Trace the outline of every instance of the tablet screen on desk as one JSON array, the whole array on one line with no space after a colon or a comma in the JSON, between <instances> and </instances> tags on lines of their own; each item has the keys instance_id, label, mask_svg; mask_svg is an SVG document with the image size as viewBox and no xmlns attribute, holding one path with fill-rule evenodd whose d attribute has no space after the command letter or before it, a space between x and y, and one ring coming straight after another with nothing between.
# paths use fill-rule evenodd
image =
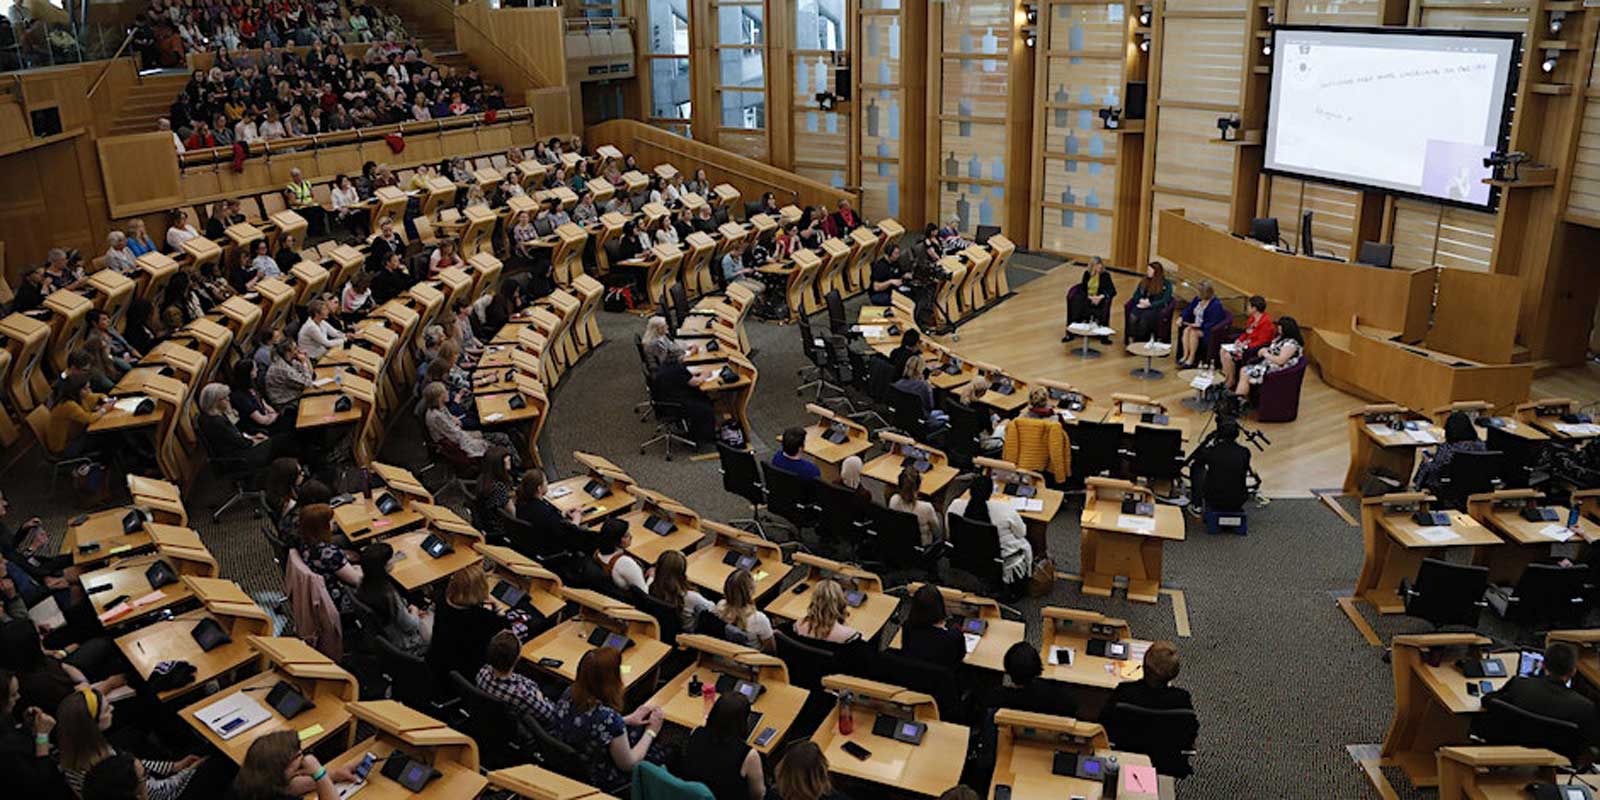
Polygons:
<instances>
[{"instance_id":1,"label":"tablet screen on desk","mask_svg":"<svg viewBox=\"0 0 1600 800\"><path fill-rule=\"evenodd\" d=\"M514 607L520 605L527 596L526 592L506 581L499 581L491 591L492 596L507 606Z\"/></svg>"},{"instance_id":2,"label":"tablet screen on desk","mask_svg":"<svg viewBox=\"0 0 1600 800\"><path fill-rule=\"evenodd\" d=\"M863 591L851 591L846 593L845 597L847 605L851 608L857 608L864 604L866 595Z\"/></svg>"},{"instance_id":3,"label":"tablet screen on desk","mask_svg":"<svg viewBox=\"0 0 1600 800\"><path fill-rule=\"evenodd\" d=\"M1517 675L1523 677L1537 677L1544 675L1544 656L1541 652L1523 650L1520 654Z\"/></svg>"}]
</instances>

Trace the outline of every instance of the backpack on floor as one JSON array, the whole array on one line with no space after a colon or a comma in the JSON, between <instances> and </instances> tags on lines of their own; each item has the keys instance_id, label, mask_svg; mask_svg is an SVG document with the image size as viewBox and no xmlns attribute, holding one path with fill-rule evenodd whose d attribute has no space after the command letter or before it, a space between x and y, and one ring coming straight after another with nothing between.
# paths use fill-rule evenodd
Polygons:
<instances>
[{"instance_id":1,"label":"backpack on floor","mask_svg":"<svg viewBox=\"0 0 1600 800\"><path fill-rule=\"evenodd\" d=\"M609 312L625 312L634 309L632 286L609 287L605 293L603 300L603 309Z\"/></svg>"}]
</instances>

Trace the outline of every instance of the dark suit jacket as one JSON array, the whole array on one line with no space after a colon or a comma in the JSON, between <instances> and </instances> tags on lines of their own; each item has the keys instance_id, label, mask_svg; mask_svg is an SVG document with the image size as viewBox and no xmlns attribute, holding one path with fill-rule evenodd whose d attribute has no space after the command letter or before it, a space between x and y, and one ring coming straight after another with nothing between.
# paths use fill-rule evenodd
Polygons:
<instances>
[{"instance_id":1,"label":"dark suit jacket","mask_svg":"<svg viewBox=\"0 0 1600 800\"><path fill-rule=\"evenodd\" d=\"M1191 697L1187 690L1171 686L1156 686L1142 679L1120 683L1114 690L1107 704L1107 708L1116 703L1123 703L1153 710L1193 709Z\"/></svg>"},{"instance_id":2,"label":"dark suit jacket","mask_svg":"<svg viewBox=\"0 0 1600 800\"><path fill-rule=\"evenodd\" d=\"M1522 710L1576 724L1590 747L1600 744L1600 718L1594 702L1577 691L1566 686L1556 678L1548 676L1531 678L1518 676L1511 679L1499 690L1484 697L1485 702L1491 698L1500 699Z\"/></svg>"},{"instance_id":3,"label":"dark suit jacket","mask_svg":"<svg viewBox=\"0 0 1600 800\"><path fill-rule=\"evenodd\" d=\"M1003 708L1045 714L1077 718L1076 700L1067 686L1040 678L1022 687L999 686L984 693L982 702L986 719L994 711Z\"/></svg>"},{"instance_id":4,"label":"dark suit jacket","mask_svg":"<svg viewBox=\"0 0 1600 800\"><path fill-rule=\"evenodd\" d=\"M901 648L903 654L942 668L954 668L961 665L966 654L963 636L958 632L942 627L906 627L902 629L903 635Z\"/></svg>"}]
</instances>

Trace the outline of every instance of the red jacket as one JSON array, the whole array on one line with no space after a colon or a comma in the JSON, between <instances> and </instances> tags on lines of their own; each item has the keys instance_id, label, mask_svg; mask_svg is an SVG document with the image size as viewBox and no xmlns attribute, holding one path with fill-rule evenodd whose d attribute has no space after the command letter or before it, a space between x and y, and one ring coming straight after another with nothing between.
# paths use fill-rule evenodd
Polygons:
<instances>
[{"instance_id":1,"label":"red jacket","mask_svg":"<svg viewBox=\"0 0 1600 800\"><path fill-rule=\"evenodd\" d=\"M1248 349L1261 347L1270 343L1276 334L1276 327L1271 318L1264 312L1247 325L1244 332L1240 334L1236 341L1242 347Z\"/></svg>"}]
</instances>

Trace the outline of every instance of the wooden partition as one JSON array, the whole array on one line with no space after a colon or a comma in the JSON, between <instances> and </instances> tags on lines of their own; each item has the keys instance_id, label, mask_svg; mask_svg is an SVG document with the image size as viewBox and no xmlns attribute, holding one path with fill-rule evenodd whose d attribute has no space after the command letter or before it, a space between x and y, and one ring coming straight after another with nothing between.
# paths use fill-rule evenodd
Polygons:
<instances>
[{"instance_id":1,"label":"wooden partition","mask_svg":"<svg viewBox=\"0 0 1600 800\"><path fill-rule=\"evenodd\" d=\"M1515 276L1443 268L1438 273L1436 304L1432 325L1425 339L1427 347L1472 359L1492 363L1506 363L1512 361L1520 300L1520 280Z\"/></svg>"},{"instance_id":2,"label":"wooden partition","mask_svg":"<svg viewBox=\"0 0 1600 800\"><path fill-rule=\"evenodd\" d=\"M488 0L472 0L455 6L455 42L486 78L504 87L508 97L521 97L529 90L566 86L565 31L562 8L531 8L491 7Z\"/></svg>"},{"instance_id":3,"label":"wooden partition","mask_svg":"<svg viewBox=\"0 0 1600 800\"><path fill-rule=\"evenodd\" d=\"M841 198L857 202L856 195L733 153L679 136L635 120L612 120L586 129L585 138L591 148L609 144L636 157L641 165L646 167L671 162L689 175L696 168L705 168L712 184L727 183L738 189L745 200L756 201L766 192L774 192L779 204L818 205L831 210Z\"/></svg>"},{"instance_id":4,"label":"wooden partition","mask_svg":"<svg viewBox=\"0 0 1600 800\"><path fill-rule=\"evenodd\" d=\"M229 163L204 163L179 169L169 137L162 151L153 144L158 134L140 134L100 139L101 171L106 185L117 192L109 204L112 218L122 218L182 204L188 205L283 188L293 168L300 168L307 179L315 183L343 174L358 174L363 163L369 160L399 168L420 163L435 163L451 155L482 153L530 143L537 137L532 115L523 110L503 111L497 123L454 127L425 123L335 133L310 139L344 141L350 143L316 149L287 150L249 159L237 173ZM404 149L396 154L383 134L404 129ZM168 166L179 183L175 192L166 184ZM191 154L202 161L204 154Z\"/></svg>"},{"instance_id":5,"label":"wooden partition","mask_svg":"<svg viewBox=\"0 0 1600 800\"><path fill-rule=\"evenodd\" d=\"M1435 351L1399 343L1388 338L1387 332L1367 328L1361 320L1352 319L1348 330L1348 348L1340 350L1340 342L1318 331L1309 336L1309 350L1321 369L1322 378L1331 386L1369 399L1389 401L1414 409L1437 408L1459 400L1483 400L1502 412L1528 399L1533 375L1532 364L1486 364Z\"/></svg>"},{"instance_id":6,"label":"wooden partition","mask_svg":"<svg viewBox=\"0 0 1600 800\"><path fill-rule=\"evenodd\" d=\"M1302 326L1341 332L1347 331L1351 317L1359 314L1365 324L1397 333L1406 341L1420 341L1426 333L1434 283L1432 270L1398 270L1284 254L1232 235L1225 229L1191 219L1181 210L1162 211L1156 254L1177 264L1185 274L1192 273L1243 293L1263 295L1269 302L1272 316L1293 315Z\"/></svg>"}]
</instances>

